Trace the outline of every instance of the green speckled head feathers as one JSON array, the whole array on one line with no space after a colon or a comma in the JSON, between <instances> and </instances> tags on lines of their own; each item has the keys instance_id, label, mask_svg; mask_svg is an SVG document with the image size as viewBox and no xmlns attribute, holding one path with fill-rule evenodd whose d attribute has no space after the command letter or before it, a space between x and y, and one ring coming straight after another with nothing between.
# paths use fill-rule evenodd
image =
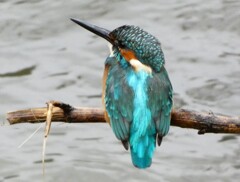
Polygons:
<instances>
[{"instance_id":1,"label":"green speckled head feathers","mask_svg":"<svg viewBox=\"0 0 240 182\"><path fill-rule=\"evenodd\" d=\"M114 30L110 33L110 35L115 42L115 44L119 47L125 49L133 50L139 61L140 61L144 64L150 66L154 71L159 72L161 68L165 61L164 60L164 56L162 51L160 42L152 35L147 32L136 26L132 26L126 25L119 27Z\"/></svg>"}]
</instances>

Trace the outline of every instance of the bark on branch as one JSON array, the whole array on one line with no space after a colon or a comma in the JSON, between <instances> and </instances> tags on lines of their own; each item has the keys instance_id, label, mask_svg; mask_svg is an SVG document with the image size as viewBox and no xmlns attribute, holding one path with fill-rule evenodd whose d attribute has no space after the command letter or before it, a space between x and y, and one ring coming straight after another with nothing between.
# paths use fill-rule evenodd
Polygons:
<instances>
[{"instance_id":1,"label":"bark on branch","mask_svg":"<svg viewBox=\"0 0 240 182\"><path fill-rule=\"evenodd\" d=\"M231 133L240 134L240 117L233 117L215 114L211 113L199 112L188 110L179 109L181 110L172 110L171 115L171 125L174 126L185 128L198 129L198 134L211 133ZM104 110L97 108L75 108L67 104L55 101L51 101L54 107L52 111L52 122L82 123L105 123L104 114ZM42 108L33 108L24 110L20 110L7 113L7 119L10 124L27 123L37 123L46 121L47 111L47 107Z\"/></svg>"}]
</instances>

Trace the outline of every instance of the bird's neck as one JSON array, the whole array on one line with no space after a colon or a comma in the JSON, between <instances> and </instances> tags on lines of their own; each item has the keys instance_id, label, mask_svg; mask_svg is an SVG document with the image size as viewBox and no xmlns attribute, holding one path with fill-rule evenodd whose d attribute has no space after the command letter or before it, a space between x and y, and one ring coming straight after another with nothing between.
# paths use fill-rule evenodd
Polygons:
<instances>
[{"instance_id":1,"label":"bird's neck","mask_svg":"<svg viewBox=\"0 0 240 182\"><path fill-rule=\"evenodd\" d=\"M136 73L141 71L146 72L146 73L151 75L152 74L152 70L151 67L148 66L144 64L135 57L133 55L132 59L131 57L126 57L126 55L123 55L122 52L120 52L116 51L114 55L121 66L123 68L129 68L133 69Z\"/></svg>"}]
</instances>

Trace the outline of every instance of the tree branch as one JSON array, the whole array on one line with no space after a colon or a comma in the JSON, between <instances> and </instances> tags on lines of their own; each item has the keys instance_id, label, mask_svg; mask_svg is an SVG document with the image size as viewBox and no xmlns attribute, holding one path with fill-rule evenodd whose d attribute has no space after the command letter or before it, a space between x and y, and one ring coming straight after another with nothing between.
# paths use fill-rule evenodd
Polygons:
<instances>
[{"instance_id":1,"label":"tree branch","mask_svg":"<svg viewBox=\"0 0 240 182\"><path fill-rule=\"evenodd\" d=\"M172 110L171 115L171 125L174 126L185 128L198 129L198 134L211 133L231 133L240 134L240 118L221 115L217 115L212 113L199 112L181 109L179 110ZM104 110L97 108L75 108L67 104L60 102L54 101L50 101L53 105L52 116L52 122L82 123L102 123L106 122L104 118ZM20 110L7 113L7 119L10 124L25 123L34 123L45 122L47 114L47 107L42 108L33 108L24 110Z\"/></svg>"}]
</instances>

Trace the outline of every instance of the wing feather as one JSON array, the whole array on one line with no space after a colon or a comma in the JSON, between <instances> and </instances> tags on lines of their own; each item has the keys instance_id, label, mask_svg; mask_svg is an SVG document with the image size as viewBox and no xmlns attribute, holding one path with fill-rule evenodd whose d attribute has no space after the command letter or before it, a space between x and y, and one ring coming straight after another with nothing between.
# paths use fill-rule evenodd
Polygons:
<instances>
[{"instance_id":1,"label":"wing feather","mask_svg":"<svg viewBox=\"0 0 240 182\"><path fill-rule=\"evenodd\" d=\"M162 67L161 71L157 73L154 72L148 83L149 83L148 93L149 97L149 107L152 113L154 121L155 121L157 133L161 137L165 136L168 132L169 130L171 117L172 101L172 92L173 92L171 83L168 77L167 71L166 71L164 67Z\"/></svg>"},{"instance_id":2,"label":"wing feather","mask_svg":"<svg viewBox=\"0 0 240 182\"><path fill-rule=\"evenodd\" d=\"M110 119L110 123L112 127L114 133L117 138L125 143L128 140L130 131L130 124L132 120L133 108L133 93L132 89L128 86L126 78L125 79L126 74L126 70L121 67L117 62L116 58L114 57L108 57L105 64L108 68L108 73L106 81L105 92L104 103L105 101L105 107L108 115Z\"/></svg>"}]
</instances>

